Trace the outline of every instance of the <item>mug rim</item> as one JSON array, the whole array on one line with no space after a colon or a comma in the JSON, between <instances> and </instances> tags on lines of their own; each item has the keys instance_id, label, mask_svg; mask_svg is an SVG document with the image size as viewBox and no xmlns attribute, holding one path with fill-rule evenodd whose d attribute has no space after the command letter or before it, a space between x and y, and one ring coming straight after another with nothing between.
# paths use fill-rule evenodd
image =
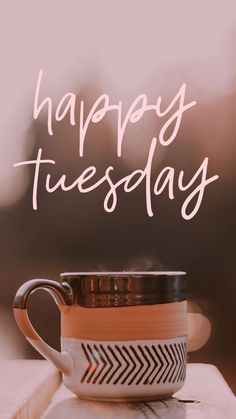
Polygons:
<instances>
[{"instance_id":1,"label":"mug rim","mask_svg":"<svg viewBox=\"0 0 236 419\"><path fill-rule=\"evenodd\" d=\"M66 272L60 273L60 277L63 278L69 277L88 276L114 276L112 277L121 276L131 276L129 275L136 276L179 276L186 275L186 271L100 271L102 272L96 271L85 271L83 272Z\"/></svg>"},{"instance_id":2,"label":"mug rim","mask_svg":"<svg viewBox=\"0 0 236 419\"><path fill-rule=\"evenodd\" d=\"M81 306L88 307L110 307L152 304L158 304L182 301L186 299L186 272L180 271L124 271L114 272L66 272L61 274L60 278L60 282L65 285L69 284L72 288L74 292L75 303Z\"/></svg>"}]
</instances>

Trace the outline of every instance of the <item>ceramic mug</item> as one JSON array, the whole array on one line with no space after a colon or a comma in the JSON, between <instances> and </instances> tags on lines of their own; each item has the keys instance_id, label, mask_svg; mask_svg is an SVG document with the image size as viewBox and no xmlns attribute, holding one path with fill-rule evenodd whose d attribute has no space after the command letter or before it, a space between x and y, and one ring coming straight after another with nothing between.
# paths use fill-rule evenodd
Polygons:
<instances>
[{"instance_id":1,"label":"ceramic mug","mask_svg":"<svg viewBox=\"0 0 236 419\"><path fill-rule=\"evenodd\" d=\"M184 272L80 272L61 274L61 282L44 279L36 279L28 281L19 288L14 301L14 314L18 325L24 335L40 354L52 362L63 374L63 382L73 392L83 398L120 401L125 400L151 400L168 397L183 386L186 370L186 343L187 327L186 284ZM35 331L27 315L27 299L37 289L45 289L53 296L61 312L61 352L56 351L46 344Z\"/></svg>"}]
</instances>

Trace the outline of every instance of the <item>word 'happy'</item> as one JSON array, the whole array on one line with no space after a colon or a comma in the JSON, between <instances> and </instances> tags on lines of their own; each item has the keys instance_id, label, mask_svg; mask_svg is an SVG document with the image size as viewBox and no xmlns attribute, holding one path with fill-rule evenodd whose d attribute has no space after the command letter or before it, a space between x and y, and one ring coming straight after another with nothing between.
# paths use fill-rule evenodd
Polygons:
<instances>
[{"instance_id":1,"label":"word 'happy'","mask_svg":"<svg viewBox=\"0 0 236 419\"><path fill-rule=\"evenodd\" d=\"M83 157L87 130L91 124L99 123L109 111L116 114L117 122L117 156L122 157L122 146L127 126L138 122L146 112L153 112L159 118L168 117L161 127L158 136L152 138L145 168L135 170L118 181L114 181L112 174L114 170L113 166L108 167L101 178L90 183L96 174L96 166L89 166L69 185L66 174L62 174L56 184L52 185L51 174L47 172L44 182L45 189L48 193L52 193L59 189L67 192L76 187L80 193L89 193L105 183L109 186L104 201L104 208L106 212L113 212L117 206L118 198L118 193L121 188L128 193L136 189L141 183L145 183L145 191L146 209L148 216L153 217L152 200L153 193L156 196L167 190L169 199L174 200L174 183L176 179L175 168L167 166L157 175L154 183L152 183L152 165L157 143L164 147L170 146L177 136L182 120L183 113L194 106L196 102L185 103L186 84L184 82L173 99L167 107L163 110L162 97L158 97L155 104L149 104L145 94L140 95L134 100L125 114L120 100L117 104L111 104L108 94L100 95L85 117L84 101L80 101L79 122L76 118L76 95L70 92L66 93L59 102L53 115L53 102L51 97L46 97L40 104L39 97L43 73L42 69L39 73L35 92L33 117L37 119L42 110L47 111L47 129L49 135L53 136L53 120L62 121L67 115L72 126L78 125L79 137L79 158ZM192 219L198 211L202 202L206 186L218 179L218 175L207 177L209 158L205 157L202 163L189 181L185 181L183 169L179 173L177 179L178 191L191 191L181 206L182 217L186 220ZM32 191L32 205L34 210L38 210L38 189L39 181L42 181L41 170L41 165L49 167L56 164L55 160L44 158L41 146L38 150L36 159L14 163L14 167L34 165L34 177Z\"/></svg>"}]
</instances>

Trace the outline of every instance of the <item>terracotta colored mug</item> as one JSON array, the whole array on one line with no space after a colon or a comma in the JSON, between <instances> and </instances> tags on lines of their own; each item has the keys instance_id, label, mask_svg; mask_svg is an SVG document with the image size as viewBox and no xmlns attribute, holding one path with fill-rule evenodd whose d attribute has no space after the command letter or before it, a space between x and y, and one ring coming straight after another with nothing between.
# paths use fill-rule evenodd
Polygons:
<instances>
[{"instance_id":1,"label":"terracotta colored mug","mask_svg":"<svg viewBox=\"0 0 236 419\"><path fill-rule=\"evenodd\" d=\"M36 279L28 281L19 288L14 301L14 313L18 326L29 342L47 359L51 361L63 374L63 381L68 388L80 397L107 400L151 400L170 396L183 386L186 370L186 343L187 327L186 284L184 272L87 272L83 273L61 273L61 283L44 279ZM35 331L28 317L26 308L28 297L37 289L45 289L53 296L61 312L61 342L62 352L58 352L46 344Z\"/></svg>"}]
</instances>

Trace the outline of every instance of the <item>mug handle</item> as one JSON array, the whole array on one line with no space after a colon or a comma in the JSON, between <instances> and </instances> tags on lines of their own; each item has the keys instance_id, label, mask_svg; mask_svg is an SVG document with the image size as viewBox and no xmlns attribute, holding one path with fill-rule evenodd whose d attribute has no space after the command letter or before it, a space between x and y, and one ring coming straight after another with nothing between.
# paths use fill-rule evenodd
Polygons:
<instances>
[{"instance_id":1,"label":"mug handle","mask_svg":"<svg viewBox=\"0 0 236 419\"><path fill-rule=\"evenodd\" d=\"M60 283L52 280L44 279L32 279L23 284L18 290L15 297L13 305L14 316L18 326L23 334L32 346L44 357L49 360L63 373L69 375L72 371L72 360L70 355L67 351L59 352L47 345L37 333L31 323L28 316L27 309L27 302L30 295L38 289L43 289L50 293L61 310L65 309L68 306L73 305L73 293L68 283Z\"/></svg>"}]
</instances>

